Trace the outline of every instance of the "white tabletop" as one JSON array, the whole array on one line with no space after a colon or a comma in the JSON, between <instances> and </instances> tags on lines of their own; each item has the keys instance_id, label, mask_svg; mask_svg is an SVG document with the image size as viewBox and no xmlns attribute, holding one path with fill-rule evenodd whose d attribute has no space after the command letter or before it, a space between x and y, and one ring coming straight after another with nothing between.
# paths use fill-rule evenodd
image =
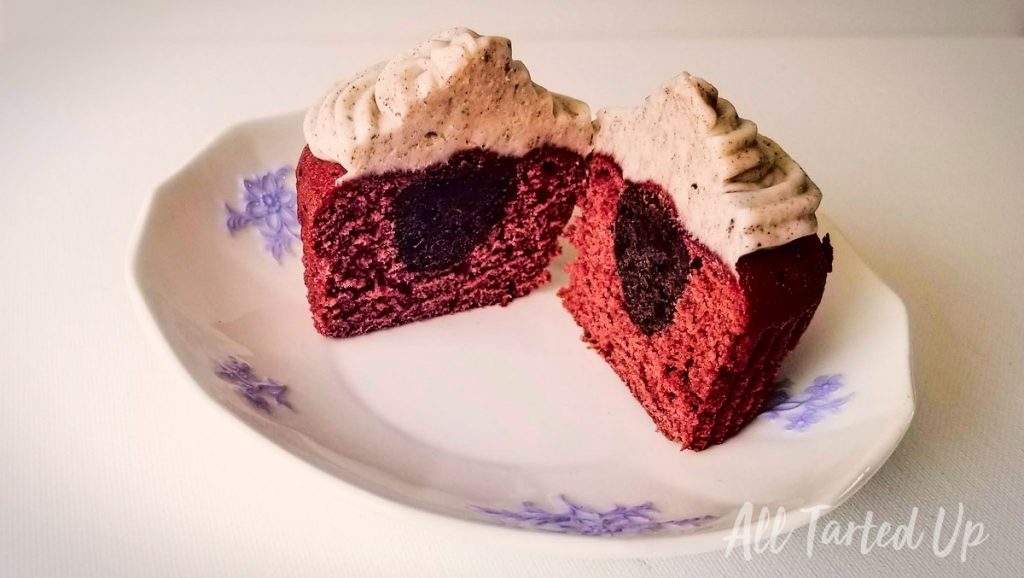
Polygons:
<instances>
[{"instance_id":1,"label":"white tabletop","mask_svg":"<svg viewBox=\"0 0 1024 578\"><path fill-rule=\"evenodd\" d=\"M517 551L494 551L373 516L355 506L325 527L314 504L341 501L335 481L279 456L261 436L226 419L149 346L129 304L124 272L131 230L150 191L223 129L238 121L298 109L310 103L334 80L394 51L400 43L331 44L260 43L256 29L251 43L134 45L74 44L0 47L0 198L4 207L0 236L0 392L0 576L490 576L672 576L700 574L820 575L825 573L1020 574L1019 538L1024 530L1024 484L1021 480L1024 325L1024 233L1024 39L662 41L556 44L522 41L515 48L541 84L585 99L594 107L632 103L683 67L711 79L726 97L799 160L825 192L823 208L843 229L869 264L905 299L910 312L918 413L905 440L876 478L830 518L859 523L870 510L876 519L902 523L917 506L920 526L932 526L938 508L964 504L966 517L984 524L990 539L969 552L967 562L933 556L930 543L912 551L876 550L864 557L856 547L818 546L809 561L799 545L746 562L720 553L661 560L599 561L544 557Z\"/></svg>"}]
</instances>

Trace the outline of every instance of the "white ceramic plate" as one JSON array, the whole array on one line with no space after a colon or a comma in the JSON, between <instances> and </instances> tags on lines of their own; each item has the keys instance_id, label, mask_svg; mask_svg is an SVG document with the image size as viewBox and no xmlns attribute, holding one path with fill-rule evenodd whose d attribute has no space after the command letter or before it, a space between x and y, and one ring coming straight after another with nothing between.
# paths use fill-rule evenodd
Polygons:
<instances>
[{"instance_id":1,"label":"white ceramic plate","mask_svg":"<svg viewBox=\"0 0 1024 578\"><path fill-rule=\"evenodd\" d=\"M288 452L339 479L338 487L381 511L484 539L577 555L636 557L722 549L743 504L787 508L786 531L809 521L803 507L835 508L862 486L891 454L908 426L914 406L908 363L907 321L903 304L867 267L827 219L821 224L835 245L835 263L821 307L801 343L783 366L792 398L775 413L763 415L731 441L700 453L683 452L656 432L652 422L609 367L579 340L580 332L554 293L565 280L561 267L569 252L552 266L554 283L505 307L490 307L345 340L324 339L314 331L307 309L294 216L294 164L303 145L299 114L245 123L226 132L156 191L139 230L130 275L140 310L160 342L203 390L225 410L225 419L237 419ZM283 462L302 463L267 445Z\"/></svg>"}]
</instances>

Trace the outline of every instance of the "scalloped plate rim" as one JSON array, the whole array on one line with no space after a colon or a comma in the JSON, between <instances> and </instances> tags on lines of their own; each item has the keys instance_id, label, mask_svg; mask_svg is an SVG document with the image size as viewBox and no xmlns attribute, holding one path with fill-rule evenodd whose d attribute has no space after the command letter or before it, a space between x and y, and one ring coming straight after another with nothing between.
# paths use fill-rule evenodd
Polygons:
<instances>
[{"instance_id":1,"label":"scalloped plate rim","mask_svg":"<svg viewBox=\"0 0 1024 578\"><path fill-rule=\"evenodd\" d=\"M155 216L153 210L162 196L168 193L169 185L195 166L204 153L236 133L295 116L293 112L245 120L229 125L204 141L182 167L163 179L145 201L131 236L125 274L132 305L149 339L178 376L193 383L201 391L192 390L214 407L223 418L262 440L280 465L302 463L306 470L334 481L349 502L398 521L410 521L426 528L441 528L453 535L472 541L481 541L496 547L513 547L559 555L598 558L629 558L674 556L722 550L730 533L727 529L690 534L636 536L622 539L586 536L528 530L451 516L393 500L336 476L288 450L230 413L198 384L198 379L183 362L153 312L140 267L147 230ZM906 375L909 396L901 410L902 422L877 450L862 460L869 463L860 475L850 481L831 503L823 505L822 515L835 510L867 483L895 451L910 425L916 408L916 398L909 362L910 348L908 319L906 306L897 294L865 263L866 274L899 305L901 355L908 360ZM790 511L779 534L790 532L809 523L812 515L803 511ZM841 229L830 220L830 228L841 235Z\"/></svg>"}]
</instances>

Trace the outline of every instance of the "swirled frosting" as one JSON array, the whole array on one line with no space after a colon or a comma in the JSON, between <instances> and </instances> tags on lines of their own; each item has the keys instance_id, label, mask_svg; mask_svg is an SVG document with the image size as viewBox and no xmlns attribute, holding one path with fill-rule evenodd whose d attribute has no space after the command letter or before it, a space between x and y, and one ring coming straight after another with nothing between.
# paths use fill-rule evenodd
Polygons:
<instances>
[{"instance_id":1,"label":"swirled frosting","mask_svg":"<svg viewBox=\"0 0 1024 578\"><path fill-rule=\"evenodd\" d=\"M740 118L732 104L718 96L717 90L703 79L684 73L669 81L636 108L600 110L597 115L594 151L611 156L622 168L624 178L637 183L650 181L666 189L675 202L684 227L701 242L733 267L743 255L765 248L779 246L816 231L815 211L821 200L821 192L799 166L774 142L759 134L753 122Z\"/></svg>"},{"instance_id":2,"label":"swirled frosting","mask_svg":"<svg viewBox=\"0 0 1024 578\"><path fill-rule=\"evenodd\" d=\"M585 103L551 92L532 82L524 63L512 59L511 44L507 38L480 35L462 27L443 32L387 62L373 66L353 78L336 84L305 118L304 131L307 144L314 156L341 164L348 170L343 180L366 173L419 169L446 160L455 152L471 148L481 148L508 156L519 156L540 145L549 144L588 154L593 131L589 107Z\"/></svg>"}]
</instances>

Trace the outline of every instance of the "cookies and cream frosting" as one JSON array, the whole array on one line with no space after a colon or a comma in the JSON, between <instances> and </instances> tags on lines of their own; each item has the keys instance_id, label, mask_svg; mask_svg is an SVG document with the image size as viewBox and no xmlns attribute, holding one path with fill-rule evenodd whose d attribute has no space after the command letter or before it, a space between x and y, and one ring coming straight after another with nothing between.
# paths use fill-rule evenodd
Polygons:
<instances>
[{"instance_id":1,"label":"cookies and cream frosting","mask_svg":"<svg viewBox=\"0 0 1024 578\"><path fill-rule=\"evenodd\" d=\"M346 168L345 180L361 174L418 169L447 160L456 151L479 147L502 155L519 156L540 145L549 144L588 154L593 131L589 107L585 103L551 92L532 82L524 63L512 59L510 40L505 38L479 35L462 27L443 32L387 62L378 64L348 80L336 84L317 106L308 111L304 124L305 139L313 155L321 159L337 162Z\"/></svg>"},{"instance_id":2,"label":"cookies and cream frosting","mask_svg":"<svg viewBox=\"0 0 1024 578\"><path fill-rule=\"evenodd\" d=\"M743 255L765 248L779 246L816 231L815 211L821 201L821 193L800 167L774 142L759 134L753 122L740 118L732 104L718 96L715 88L702 79L683 73L670 81L635 108L604 109L597 114L594 152L609 155L622 167L624 179L639 183L651 181L666 189L675 202L684 228L733 267Z\"/></svg>"}]
</instances>

